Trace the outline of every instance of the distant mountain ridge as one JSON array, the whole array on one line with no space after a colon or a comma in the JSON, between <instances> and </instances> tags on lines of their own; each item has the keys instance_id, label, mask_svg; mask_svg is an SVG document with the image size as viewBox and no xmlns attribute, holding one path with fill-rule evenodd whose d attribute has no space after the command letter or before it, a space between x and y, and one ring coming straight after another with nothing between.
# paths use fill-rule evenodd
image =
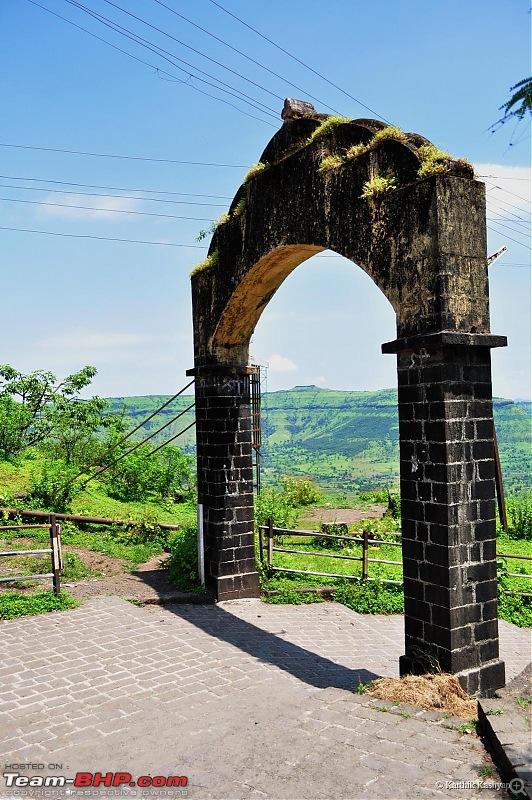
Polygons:
<instances>
[{"instance_id":1,"label":"distant mountain ridge","mask_svg":"<svg viewBox=\"0 0 532 800\"><path fill-rule=\"evenodd\" d=\"M341 490L378 485L389 485L397 481L399 453L398 442L397 389L387 389L376 391L348 391L325 389L310 385L264 394L262 411L263 450L262 463L265 481L273 483L283 474L311 475L322 485ZM505 485L506 489L530 487L532 469L531 440L532 402L494 398L494 412ZM112 411L119 411L122 406L126 407L126 416L132 428L167 400L169 396L152 395L143 397L108 398ZM193 395L183 395L174 401L143 428L144 435L152 433L193 402ZM194 419L193 409L151 440L158 444L169 439L187 426ZM192 452L196 442L193 428L174 442Z\"/></svg>"}]
</instances>

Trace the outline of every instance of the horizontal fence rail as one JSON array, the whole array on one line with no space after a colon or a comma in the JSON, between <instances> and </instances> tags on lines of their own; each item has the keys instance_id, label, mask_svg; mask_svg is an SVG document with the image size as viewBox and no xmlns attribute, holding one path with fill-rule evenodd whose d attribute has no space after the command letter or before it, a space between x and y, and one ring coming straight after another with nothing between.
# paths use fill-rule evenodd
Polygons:
<instances>
[{"instance_id":1,"label":"horizontal fence rail","mask_svg":"<svg viewBox=\"0 0 532 800\"><path fill-rule=\"evenodd\" d=\"M261 562L267 566L270 571L277 572L337 578L343 578L349 580L377 580L368 575L370 563L382 563L392 565L402 566L402 561L398 561L373 558L369 558L369 549L373 544L382 545L401 546L400 542L391 542L372 538L372 533L365 531L361 537L341 534L331 534L319 531L288 529L273 526L273 522L269 518L267 526L259 526L259 547ZM362 565L361 576L305 570L297 570L284 567L274 566L273 559L274 552L287 553L339 559L353 561L360 561ZM342 540L348 543L362 545L362 556L354 556L337 553L325 553L318 551L312 551L281 547L274 544L274 539L279 536L306 537L333 540ZM401 585L403 581L388 579L380 579L381 583ZM401 536L395 533L390 535ZM267 537L265 543L263 537Z\"/></svg>"},{"instance_id":2,"label":"horizontal fence rail","mask_svg":"<svg viewBox=\"0 0 532 800\"><path fill-rule=\"evenodd\" d=\"M138 526L143 523L130 520L119 520L108 518L81 515L57 513L53 515L49 512L32 510L24 510L0 507L0 514L4 514L8 517L15 517L43 519L49 520L52 516L59 520L104 525L131 526ZM178 530L183 526L165 523L154 523L159 528L163 530Z\"/></svg>"},{"instance_id":3,"label":"horizontal fence rail","mask_svg":"<svg viewBox=\"0 0 532 800\"><path fill-rule=\"evenodd\" d=\"M326 532L283 528L274 526L270 518L267 525L259 526L259 549L261 563L272 572L297 574L335 578L343 578L347 580L377 580L369 576L369 564L374 563L402 566L402 561L374 558L370 557L370 546L380 546L401 547L401 541L392 541L373 538L373 533L369 531L362 532L362 536L356 536L345 534L331 534ZM306 570L298 570L286 567L275 566L273 557L275 552L307 556L312 556L362 562L361 575L352 575ZM276 537L309 537L330 540L342 540L349 544L362 545L362 556L356 556L337 553L329 553L313 550L303 550L281 546L275 543ZM532 556L521 555L506 553L497 553L497 558L519 559L528 561L532 561ZM506 572L507 577L523 579L532 579L532 574ZM401 585L403 580L379 579L381 583ZM532 596L528 593L505 590L505 594L516 594L528 597ZM387 532L386 536L402 537L400 532Z\"/></svg>"},{"instance_id":4,"label":"horizontal fence rail","mask_svg":"<svg viewBox=\"0 0 532 800\"><path fill-rule=\"evenodd\" d=\"M56 514L46 514L50 519L49 524L37 524L0 526L0 531L23 531L37 528L50 530L50 547L45 549L4 551L0 552L0 558L13 557L21 555L42 555L49 554L51 558L51 572L27 575L19 575L0 578L0 583L20 582L36 580L52 579L53 590L56 597L60 595L60 574L63 569L62 551L60 538L61 528L56 519Z\"/></svg>"}]
</instances>

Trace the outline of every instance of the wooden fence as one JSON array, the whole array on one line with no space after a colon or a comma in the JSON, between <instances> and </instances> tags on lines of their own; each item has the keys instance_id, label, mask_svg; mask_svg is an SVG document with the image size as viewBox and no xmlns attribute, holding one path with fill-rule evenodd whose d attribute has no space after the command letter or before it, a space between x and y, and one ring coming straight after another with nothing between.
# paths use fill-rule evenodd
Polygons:
<instances>
[{"instance_id":1,"label":"wooden fence","mask_svg":"<svg viewBox=\"0 0 532 800\"><path fill-rule=\"evenodd\" d=\"M402 566L402 561L371 558L369 554L370 545L383 545L401 547L401 543L374 539L371 532L364 531L361 537L304 530L287 529L275 527L269 518L267 526L259 526L259 546L261 562L272 572L279 572L338 578L344 578L350 580L377 580L369 575L369 564L374 563L379 563ZM273 566L273 552L281 552L294 554L315 556L362 562L361 575L350 575L303 570L297 570ZM343 540L347 543L362 544L362 556L345 555L337 553L326 553L319 551L294 549L277 546L274 541L276 537L308 537L331 540ZM381 583L401 585L403 581L387 579L381 579ZM390 535L400 537L401 533L395 533Z\"/></svg>"},{"instance_id":2,"label":"wooden fence","mask_svg":"<svg viewBox=\"0 0 532 800\"><path fill-rule=\"evenodd\" d=\"M259 549L261 562L270 572L300 574L333 578L344 578L348 580L377 580L369 575L369 564L374 563L402 566L402 561L389 560L370 557L370 546L384 546L401 547L401 541L394 542L387 540L372 538L372 532L364 531L360 537L355 536L336 534L329 534L324 532L281 528L273 526L273 522L270 518L266 526L259 526ZM347 575L339 573L329 573L305 570L297 570L284 567L274 566L274 552L362 562L361 575ZM330 540L342 540L348 543L362 545L362 556L345 555L338 553L325 553L321 551L286 548L275 543L275 539L287 537L309 537ZM532 556L528 556L505 553L497 553L497 558L505 558L532 561ZM507 577L532 580L532 574L507 572ZM401 580L378 579L383 583L402 585ZM532 596L530 593L505 590L506 594L517 594L528 597ZM386 536L394 536L400 539L401 533L386 533Z\"/></svg>"},{"instance_id":3,"label":"wooden fence","mask_svg":"<svg viewBox=\"0 0 532 800\"><path fill-rule=\"evenodd\" d=\"M39 528L49 529L50 533L50 547L45 549L20 550L8 551L0 551L0 557L11 557L19 555L29 555L36 556L38 555L49 554L51 558L51 572L39 574L21 575L0 578L0 583L51 579L55 596L59 596L60 590L60 574L63 568L62 554L60 534L61 534L61 528L56 519L55 515L51 514L47 516L51 519L49 524L28 524L5 526L0 526L0 531L21 531Z\"/></svg>"}]
</instances>

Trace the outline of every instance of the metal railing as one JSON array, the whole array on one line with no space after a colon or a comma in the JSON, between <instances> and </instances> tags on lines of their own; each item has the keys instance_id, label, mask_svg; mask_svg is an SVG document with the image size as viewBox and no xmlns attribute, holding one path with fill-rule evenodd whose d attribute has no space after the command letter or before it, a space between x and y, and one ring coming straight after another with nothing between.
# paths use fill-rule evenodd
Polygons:
<instances>
[{"instance_id":1,"label":"metal railing","mask_svg":"<svg viewBox=\"0 0 532 800\"><path fill-rule=\"evenodd\" d=\"M50 524L35 524L0 526L0 531L20 531L39 528L40 529L49 529L50 533L50 547L43 549L0 551L0 557L7 558L22 555L33 555L33 556L49 554L51 557L51 572L45 573L26 575L17 575L0 578L1 583L51 579L55 596L59 596L60 592L60 574L63 569L62 553L60 536L61 528L56 519L56 515L50 514Z\"/></svg>"}]
</instances>

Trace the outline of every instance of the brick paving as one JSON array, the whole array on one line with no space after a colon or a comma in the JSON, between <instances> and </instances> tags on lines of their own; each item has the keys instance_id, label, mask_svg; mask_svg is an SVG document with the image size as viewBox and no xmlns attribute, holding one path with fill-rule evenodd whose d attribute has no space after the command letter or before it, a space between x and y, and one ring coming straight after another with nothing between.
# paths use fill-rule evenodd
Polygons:
<instances>
[{"instance_id":1,"label":"brick paving","mask_svg":"<svg viewBox=\"0 0 532 800\"><path fill-rule=\"evenodd\" d=\"M1 622L2 642L0 646L1 722L4 735L0 750L3 772L11 764L45 764L46 769L11 769L27 776L122 771L133 775L187 775L190 800L268 799L273 800L345 800L459 797L506 797L504 789L446 789L445 781L477 781L480 768L490 763L480 740L473 734L461 734L438 715L394 706L352 693L359 683L378 676L396 676L403 647L403 617L363 616L335 603L300 606L267 605L253 600L202 606L137 607L116 597L92 599L76 610ZM0 798L23 797L180 797L182 789L45 789L0 789ZM509 680L525 667L530 656L530 632L501 622L501 648Z\"/></svg>"}]
</instances>

